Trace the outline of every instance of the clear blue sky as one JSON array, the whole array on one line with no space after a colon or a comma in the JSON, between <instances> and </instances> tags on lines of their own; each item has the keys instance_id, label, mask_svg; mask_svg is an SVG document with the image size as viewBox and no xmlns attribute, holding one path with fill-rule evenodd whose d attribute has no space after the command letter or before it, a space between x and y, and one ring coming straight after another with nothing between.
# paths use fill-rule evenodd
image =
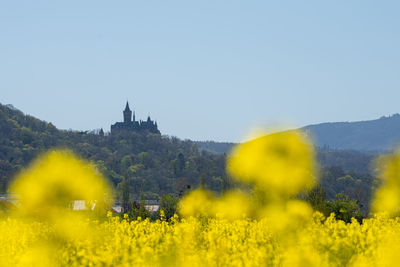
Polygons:
<instances>
[{"instance_id":1,"label":"clear blue sky","mask_svg":"<svg viewBox=\"0 0 400 267\"><path fill-rule=\"evenodd\" d=\"M384 115L400 112L400 1L206 1L87 1L0 1L0 103L13 105L27 113L52 123L60 128L77 130L103 128L108 131L111 123L122 120L122 112L127 98L141 120L150 114L158 123L162 133L195 140L240 141L250 128L290 122L294 126L330 121L348 121L374 119Z\"/></svg>"}]
</instances>

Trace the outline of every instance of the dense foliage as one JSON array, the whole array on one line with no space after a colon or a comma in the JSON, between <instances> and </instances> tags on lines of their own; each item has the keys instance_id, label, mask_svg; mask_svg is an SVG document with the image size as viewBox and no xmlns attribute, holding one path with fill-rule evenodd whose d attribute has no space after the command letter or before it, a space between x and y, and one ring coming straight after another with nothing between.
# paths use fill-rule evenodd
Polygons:
<instances>
[{"instance_id":1,"label":"dense foliage","mask_svg":"<svg viewBox=\"0 0 400 267\"><path fill-rule=\"evenodd\" d=\"M196 144L188 140L182 141L175 137L162 136L158 134L133 132L124 134L103 136L98 134L83 132L59 130L51 124L37 119L11 107L0 105L0 192L4 192L11 179L17 172L25 167L38 155L52 148L69 148L82 157L95 163L100 171L113 183L121 198L124 190L128 193L131 199L157 199L161 195L167 194L182 195L188 189L188 185L195 187L200 183L199 177L203 177L201 181L209 188L216 191L220 191L228 184L225 172L225 156L212 154L198 150Z\"/></svg>"},{"instance_id":2,"label":"dense foliage","mask_svg":"<svg viewBox=\"0 0 400 267\"><path fill-rule=\"evenodd\" d=\"M216 148L220 152L231 150L234 144L228 143L182 141L175 137L163 136L146 132L114 135L103 135L93 132L83 132L59 130L50 123L45 122L25 114L11 106L0 105L0 192L5 192L8 184L18 171L25 168L36 156L52 148L58 147L71 149L78 155L95 163L100 171L112 182L118 193L117 197L128 205L127 201L145 199L157 199L161 196L171 194L179 198L192 188L201 186L216 192L221 193L231 187L232 183L225 171L226 155L214 153ZM371 194L378 184L371 174L369 166L374 156L353 151L334 151L326 150L317 150L316 158L322 167L319 175L328 200L333 200L338 193L343 192L353 200L357 200L364 214L368 212Z\"/></svg>"}]
</instances>

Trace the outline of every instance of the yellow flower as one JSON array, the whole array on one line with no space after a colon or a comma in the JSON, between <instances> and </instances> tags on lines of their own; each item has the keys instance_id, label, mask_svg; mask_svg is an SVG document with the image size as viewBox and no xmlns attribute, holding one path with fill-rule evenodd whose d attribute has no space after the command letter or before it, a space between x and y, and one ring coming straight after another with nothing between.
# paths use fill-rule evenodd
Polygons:
<instances>
[{"instance_id":1,"label":"yellow flower","mask_svg":"<svg viewBox=\"0 0 400 267\"><path fill-rule=\"evenodd\" d=\"M400 150L392 155L384 156L380 157L377 161L377 168L380 170L379 177L382 181L382 186L376 191L374 199L372 203L372 210L375 212L383 212L387 213L392 216L400 214Z\"/></svg>"},{"instance_id":2,"label":"yellow flower","mask_svg":"<svg viewBox=\"0 0 400 267\"><path fill-rule=\"evenodd\" d=\"M191 192L182 199L180 203L179 212L184 216L206 215L210 215L210 214L212 207L212 203L213 197L211 193L201 189L196 190Z\"/></svg>"},{"instance_id":3,"label":"yellow flower","mask_svg":"<svg viewBox=\"0 0 400 267\"><path fill-rule=\"evenodd\" d=\"M20 211L25 215L42 217L43 218L50 218L73 208L73 201L78 200L84 200L88 208L98 208L104 206L106 200L111 197L111 191L106 182L103 178L92 165L81 160L76 157L69 150L54 150L43 155L33 162L26 170L19 174L9 190L17 195L20 206Z\"/></svg>"},{"instance_id":4,"label":"yellow flower","mask_svg":"<svg viewBox=\"0 0 400 267\"><path fill-rule=\"evenodd\" d=\"M215 201L212 205L212 214L219 217L231 220L245 218L249 217L251 212L251 208L248 196L247 196L240 192L235 191L229 192L225 194L222 198Z\"/></svg>"},{"instance_id":5,"label":"yellow flower","mask_svg":"<svg viewBox=\"0 0 400 267\"><path fill-rule=\"evenodd\" d=\"M227 168L231 175L244 182L248 182L253 183L271 192L275 192L284 196L292 196L309 186L315 181L315 164L313 148L302 134L296 131L282 132L263 136L239 145L235 147L228 161Z\"/></svg>"}]
</instances>

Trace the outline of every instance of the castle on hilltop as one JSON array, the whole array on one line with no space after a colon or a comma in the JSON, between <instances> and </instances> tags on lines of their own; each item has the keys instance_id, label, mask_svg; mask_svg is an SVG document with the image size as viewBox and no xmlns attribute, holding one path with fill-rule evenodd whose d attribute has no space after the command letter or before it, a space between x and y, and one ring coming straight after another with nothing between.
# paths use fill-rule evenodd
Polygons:
<instances>
[{"instance_id":1,"label":"castle on hilltop","mask_svg":"<svg viewBox=\"0 0 400 267\"><path fill-rule=\"evenodd\" d=\"M123 132L138 131L143 132L145 131L153 133L160 134L160 132L158 129L157 122L152 121L149 115L146 121L139 120L141 121L136 121L135 119L135 115L134 111L132 117L132 111L130 110L128 101L127 101L125 109L123 112L123 122L116 122L115 124L111 125L111 134L114 134Z\"/></svg>"}]
</instances>

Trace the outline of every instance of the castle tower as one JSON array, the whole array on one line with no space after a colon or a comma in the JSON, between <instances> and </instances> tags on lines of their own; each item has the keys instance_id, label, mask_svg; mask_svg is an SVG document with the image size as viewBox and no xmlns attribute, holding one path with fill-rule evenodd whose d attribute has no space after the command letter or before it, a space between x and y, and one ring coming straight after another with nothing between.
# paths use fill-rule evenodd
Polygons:
<instances>
[{"instance_id":1,"label":"castle tower","mask_svg":"<svg viewBox=\"0 0 400 267\"><path fill-rule=\"evenodd\" d=\"M132 119L132 112L129 107L128 101L127 101L125 109L123 112L124 119L124 123L130 123Z\"/></svg>"}]
</instances>

